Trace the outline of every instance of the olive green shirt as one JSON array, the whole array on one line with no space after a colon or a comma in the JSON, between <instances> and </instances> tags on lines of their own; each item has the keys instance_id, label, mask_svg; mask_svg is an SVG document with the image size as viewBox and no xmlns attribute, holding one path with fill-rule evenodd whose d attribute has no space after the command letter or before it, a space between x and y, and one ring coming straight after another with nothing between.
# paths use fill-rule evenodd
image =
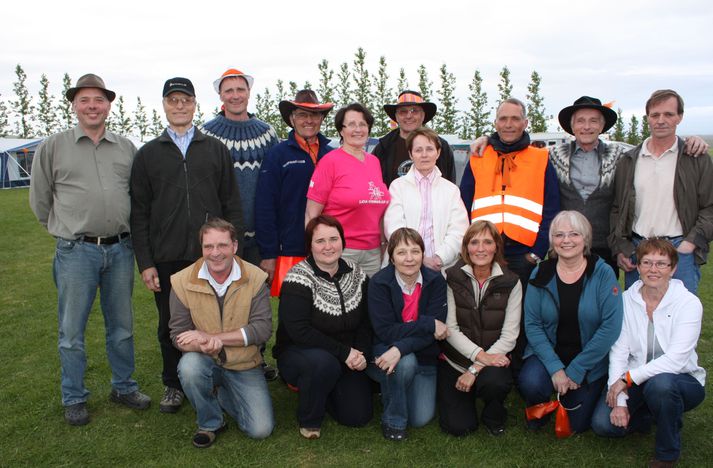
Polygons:
<instances>
[{"instance_id":1,"label":"olive green shirt","mask_svg":"<svg viewBox=\"0 0 713 468\"><path fill-rule=\"evenodd\" d=\"M40 222L52 236L67 239L77 239L84 235L93 236L113 236L130 230L129 218L130 210L129 183L131 168L136 149L128 139L107 131L96 146L79 126L51 136L41 143L34 155L31 174L30 199L31 208Z\"/></svg>"}]
</instances>

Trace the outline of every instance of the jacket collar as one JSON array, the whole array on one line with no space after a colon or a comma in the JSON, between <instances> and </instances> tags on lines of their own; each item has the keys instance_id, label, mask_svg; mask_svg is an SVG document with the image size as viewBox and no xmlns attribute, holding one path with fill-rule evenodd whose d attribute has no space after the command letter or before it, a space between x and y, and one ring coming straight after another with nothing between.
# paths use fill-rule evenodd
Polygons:
<instances>
[{"instance_id":1,"label":"jacket collar","mask_svg":"<svg viewBox=\"0 0 713 468\"><path fill-rule=\"evenodd\" d=\"M200 141L205 140L206 137L197 126L194 125L194 135L192 141ZM158 138L160 142L168 142L172 143L173 141L168 133L167 127Z\"/></svg>"},{"instance_id":2,"label":"jacket collar","mask_svg":"<svg viewBox=\"0 0 713 468\"><path fill-rule=\"evenodd\" d=\"M198 275L204 263L204 259L202 257L192 265L189 279L187 289L199 292L208 292L213 294L213 289L208 281L199 277ZM248 282L250 274L244 265L244 261L235 254L234 259L239 265L241 272L241 278L237 281L233 281L228 288L229 290L235 286L239 286Z\"/></svg>"}]
</instances>

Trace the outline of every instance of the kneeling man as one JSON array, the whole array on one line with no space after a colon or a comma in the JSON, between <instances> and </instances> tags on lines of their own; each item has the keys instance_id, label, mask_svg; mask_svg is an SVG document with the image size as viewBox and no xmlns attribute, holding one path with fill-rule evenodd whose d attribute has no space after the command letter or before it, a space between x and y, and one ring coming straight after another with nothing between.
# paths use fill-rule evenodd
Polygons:
<instances>
[{"instance_id":1,"label":"kneeling man","mask_svg":"<svg viewBox=\"0 0 713 468\"><path fill-rule=\"evenodd\" d=\"M261 367L262 361L259 347L270 338L272 329L272 315L266 283L267 274L258 268L235 255L238 245L235 227L228 222L217 218L204 223L199 232L203 258L171 277L172 290L170 300L171 319L169 324L174 345L184 353L178 365L179 379L186 395L197 413L198 430L193 437L193 445L200 448L209 447L225 426L223 410L233 417L242 431L250 437L258 439L269 436L274 426L272 403Z\"/></svg>"}]
</instances>

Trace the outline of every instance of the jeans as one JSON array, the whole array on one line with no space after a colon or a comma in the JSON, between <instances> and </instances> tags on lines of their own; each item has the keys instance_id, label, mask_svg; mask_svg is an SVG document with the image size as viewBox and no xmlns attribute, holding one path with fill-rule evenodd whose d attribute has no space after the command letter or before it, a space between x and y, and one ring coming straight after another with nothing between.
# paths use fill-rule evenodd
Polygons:
<instances>
[{"instance_id":1,"label":"jeans","mask_svg":"<svg viewBox=\"0 0 713 468\"><path fill-rule=\"evenodd\" d=\"M409 425L413 427L423 427L434 417L435 411L436 387L436 365L419 365L415 354L411 353L401 357L393 373L389 375L373 364L368 365L367 372L371 378L380 383L381 388L383 409L382 423L392 428L399 429L404 429ZM379 355L386 351L385 349L379 353L375 349L375 355Z\"/></svg>"},{"instance_id":2,"label":"jeans","mask_svg":"<svg viewBox=\"0 0 713 468\"><path fill-rule=\"evenodd\" d=\"M132 296L134 272L134 259L131 241L128 237L115 244L99 245L73 240L57 239L53 270L53 274L58 293L58 319L59 337L58 341L61 366L62 405L68 406L88 401L89 392L84 385L84 377L87 363L84 341L84 335L88 318L98 289L100 293L100 303L104 319L106 338L106 350L112 373L111 385L120 395L137 391L138 385L131 377L134 370L134 347L132 327Z\"/></svg>"},{"instance_id":3,"label":"jeans","mask_svg":"<svg viewBox=\"0 0 713 468\"><path fill-rule=\"evenodd\" d=\"M694 253L684 254L678 252L678 262L672 278L682 280L687 290L693 294L697 294L698 287L701 277L700 267L696 264ZM639 279L639 274L637 268L629 272L625 272L625 289L627 289L635 282ZM670 238L671 243L676 247L685 239L681 236ZM643 239L638 236L633 236L632 241L635 247L639 245ZM631 257L631 261L635 264L638 262L634 253Z\"/></svg>"},{"instance_id":4,"label":"jeans","mask_svg":"<svg viewBox=\"0 0 713 468\"><path fill-rule=\"evenodd\" d=\"M603 389L606 384L606 376L591 382L583 381L578 389L568 391L565 395L560 397L560 403L566 408L572 430L577 433L582 433L591 427L592 414ZM533 405L550 401L555 390L550 375L537 356L530 356L525 360L519 376L519 389L528 407ZM544 424L548 419L544 419L537 422L532 422L532 427Z\"/></svg>"},{"instance_id":5,"label":"jeans","mask_svg":"<svg viewBox=\"0 0 713 468\"><path fill-rule=\"evenodd\" d=\"M199 430L214 431L223 426L223 409L237 422L240 429L253 439L262 439L268 437L274 428L274 420L272 403L262 369L258 367L241 371L226 369L220 366L208 355L197 352L183 353L178 366L178 374L186 396L196 411Z\"/></svg>"},{"instance_id":6,"label":"jeans","mask_svg":"<svg viewBox=\"0 0 713 468\"><path fill-rule=\"evenodd\" d=\"M693 409L701 403L705 396L705 389L695 378L688 374L675 374L665 373L656 375L641 385L632 386L628 391L629 396L627 403L630 415L629 427L625 428L618 427L611 424L610 417L611 409L606 402L606 394L602 395L598 403L592 419L592 429L598 435L606 437L621 437L633 431L642 426L642 419L645 425L647 419L653 417L657 426L656 433L655 458L662 461L674 461L679 458L681 449L680 431L683 425L682 416L684 412Z\"/></svg>"}]
</instances>

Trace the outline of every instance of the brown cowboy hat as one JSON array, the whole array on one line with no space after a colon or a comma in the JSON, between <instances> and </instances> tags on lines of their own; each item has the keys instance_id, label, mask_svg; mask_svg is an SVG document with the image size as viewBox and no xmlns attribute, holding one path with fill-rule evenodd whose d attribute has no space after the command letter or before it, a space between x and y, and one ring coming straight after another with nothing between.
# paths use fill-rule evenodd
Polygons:
<instances>
[{"instance_id":1,"label":"brown cowboy hat","mask_svg":"<svg viewBox=\"0 0 713 468\"><path fill-rule=\"evenodd\" d=\"M77 92L83 88L96 88L102 90L105 94L108 100L111 102L115 99L116 93L106 88L103 80L97 75L89 73L84 75L77 80L76 86L67 90L65 96L70 102L72 102Z\"/></svg>"},{"instance_id":2,"label":"brown cowboy hat","mask_svg":"<svg viewBox=\"0 0 713 468\"><path fill-rule=\"evenodd\" d=\"M603 133L609 130L617 121L617 113L610 108L603 105L599 99L588 96L583 96L574 101L573 105L566 107L559 112L558 118L561 128L566 132L573 135L573 132L571 126L571 117L577 110L586 108L598 110L603 114L605 122L602 132Z\"/></svg>"},{"instance_id":3,"label":"brown cowboy hat","mask_svg":"<svg viewBox=\"0 0 713 468\"><path fill-rule=\"evenodd\" d=\"M418 92L410 90L404 90L399 95L397 104L384 104L383 109L391 119L391 120L396 121L396 112L398 107L407 106L420 106L424 111L425 115L424 124L430 121L435 115L437 111L437 107L435 103L428 102L424 101L422 95Z\"/></svg>"},{"instance_id":4,"label":"brown cowboy hat","mask_svg":"<svg viewBox=\"0 0 713 468\"><path fill-rule=\"evenodd\" d=\"M297 92L294 101L285 100L281 101L278 106L282 117L289 127L294 127L290 121L290 116L293 111L298 108L311 112L320 113L324 116L330 112L335 105L332 103L324 103L320 104L316 94L313 90L305 89Z\"/></svg>"}]
</instances>

